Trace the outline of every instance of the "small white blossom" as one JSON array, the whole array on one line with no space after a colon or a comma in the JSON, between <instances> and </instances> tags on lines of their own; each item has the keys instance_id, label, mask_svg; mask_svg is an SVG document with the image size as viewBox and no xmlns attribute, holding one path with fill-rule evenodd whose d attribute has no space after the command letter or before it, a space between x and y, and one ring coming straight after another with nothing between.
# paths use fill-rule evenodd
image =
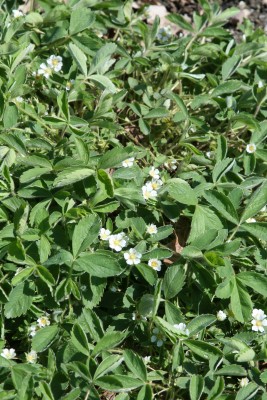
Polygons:
<instances>
[{"instance_id":1,"label":"small white blossom","mask_svg":"<svg viewBox=\"0 0 267 400\"><path fill-rule=\"evenodd\" d=\"M162 180L158 179L159 180L152 179L152 181L150 182L153 189L153 190L157 190L156 191L160 189L160 188L163 184Z\"/></svg>"},{"instance_id":2,"label":"small white blossom","mask_svg":"<svg viewBox=\"0 0 267 400\"><path fill-rule=\"evenodd\" d=\"M99 236L101 240L108 241L110 238L111 234L110 230L103 228L101 228L100 231Z\"/></svg>"},{"instance_id":3,"label":"small white blossom","mask_svg":"<svg viewBox=\"0 0 267 400\"><path fill-rule=\"evenodd\" d=\"M161 267L162 263L160 260L156 259L151 259L148 261L148 265L153 268L153 269L157 271L161 271Z\"/></svg>"},{"instance_id":4,"label":"small white blossom","mask_svg":"<svg viewBox=\"0 0 267 400\"><path fill-rule=\"evenodd\" d=\"M158 231L157 226L154 224L151 224L147 225L147 227L146 232L151 235L154 234L156 234Z\"/></svg>"},{"instance_id":5,"label":"small white blossom","mask_svg":"<svg viewBox=\"0 0 267 400\"><path fill-rule=\"evenodd\" d=\"M28 363L32 363L30 364L36 363L37 359L37 352L33 350L32 350L28 353L26 353L26 360Z\"/></svg>"},{"instance_id":6,"label":"small white blossom","mask_svg":"<svg viewBox=\"0 0 267 400\"><path fill-rule=\"evenodd\" d=\"M227 318L227 314L221 310L220 309L217 313L217 320L219 321L223 321Z\"/></svg>"},{"instance_id":7,"label":"small white blossom","mask_svg":"<svg viewBox=\"0 0 267 400\"><path fill-rule=\"evenodd\" d=\"M258 83L258 88L262 88L264 85L262 81L260 79Z\"/></svg>"},{"instance_id":8,"label":"small white blossom","mask_svg":"<svg viewBox=\"0 0 267 400\"><path fill-rule=\"evenodd\" d=\"M152 332L153 334L151 338L151 342L154 343L156 343L157 347L161 347L163 344L165 340L166 342L166 337L160 332L158 328L154 328Z\"/></svg>"},{"instance_id":9,"label":"small white blossom","mask_svg":"<svg viewBox=\"0 0 267 400\"><path fill-rule=\"evenodd\" d=\"M14 349L13 348L9 349L5 348L2 351L1 356L5 358L6 359L14 359L16 357L16 353Z\"/></svg>"},{"instance_id":10,"label":"small white blossom","mask_svg":"<svg viewBox=\"0 0 267 400\"><path fill-rule=\"evenodd\" d=\"M109 241L109 246L112 250L113 249L118 252L122 250L122 248L126 247L127 243L127 238L123 232L118 234L112 235L110 236Z\"/></svg>"},{"instance_id":11,"label":"small white blossom","mask_svg":"<svg viewBox=\"0 0 267 400\"><path fill-rule=\"evenodd\" d=\"M130 157L132 158L129 158L123 161L122 164L123 167L126 168L132 167L134 164L134 159L135 161L134 157Z\"/></svg>"},{"instance_id":12,"label":"small white blossom","mask_svg":"<svg viewBox=\"0 0 267 400\"><path fill-rule=\"evenodd\" d=\"M132 248L127 251L129 252L124 253L124 257L128 265L136 265L140 263L141 261L142 254L137 252L134 248Z\"/></svg>"},{"instance_id":13,"label":"small white blossom","mask_svg":"<svg viewBox=\"0 0 267 400\"><path fill-rule=\"evenodd\" d=\"M177 329L179 334L182 334L187 336L189 335L189 331L186 326L186 324L182 323L178 323L180 324L175 324L174 327L175 328Z\"/></svg>"},{"instance_id":14,"label":"small white blossom","mask_svg":"<svg viewBox=\"0 0 267 400\"><path fill-rule=\"evenodd\" d=\"M29 331L29 335L32 337L34 337L37 331L37 326L33 325L31 327L30 325Z\"/></svg>"},{"instance_id":15,"label":"small white blossom","mask_svg":"<svg viewBox=\"0 0 267 400\"><path fill-rule=\"evenodd\" d=\"M244 222L249 223L255 223L256 221L256 219L254 218L249 218Z\"/></svg>"},{"instance_id":16,"label":"small white blossom","mask_svg":"<svg viewBox=\"0 0 267 400\"><path fill-rule=\"evenodd\" d=\"M12 10L13 18L14 18L16 19L24 16L23 12L19 10L15 9L16 10Z\"/></svg>"},{"instance_id":17,"label":"small white blossom","mask_svg":"<svg viewBox=\"0 0 267 400\"><path fill-rule=\"evenodd\" d=\"M46 78L48 79L52 73L53 72L51 68L52 67L50 67L44 63L42 63L39 68L37 72L37 75L42 75Z\"/></svg>"},{"instance_id":18,"label":"small white blossom","mask_svg":"<svg viewBox=\"0 0 267 400\"><path fill-rule=\"evenodd\" d=\"M263 310L259 309L253 309L252 313L252 317L253 319L251 322L252 326L252 330L258 332L264 332L264 327L267 326L267 321L266 317L267 317Z\"/></svg>"},{"instance_id":19,"label":"small white blossom","mask_svg":"<svg viewBox=\"0 0 267 400\"><path fill-rule=\"evenodd\" d=\"M251 143L247 145L246 148L247 153L254 153L256 150L256 145L253 143Z\"/></svg>"},{"instance_id":20,"label":"small white blossom","mask_svg":"<svg viewBox=\"0 0 267 400\"><path fill-rule=\"evenodd\" d=\"M172 36L172 31L170 26L166 26L159 29L157 34L156 37L159 41L164 42L164 43L169 41Z\"/></svg>"},{"instance_id":21,"label":"small white blossom","mask_svg":"<svg viewBox=\"0 0 267 400\"><path fill-rule=\"evenodd\" d=\"M70 91L70 90L73 86L75 82L75 80L73 79L69 80L71 81L67 81L65 89L68 91Z\"/></svg>"},{"instance_id":22,"label":"small white blossom","mask_svg":"<svg viewBox=\"0 0 267 400\"><path fill-rule=\"evenodd\" d=\"M143 321L147 321L147 318L141 315L136 313L132 313L132 320L135 321L141 320Z\"/></svg>"},{"instance_id":23,"label":"small white blossom","mask_svg":"<svg viewBox=\"0 0 267 400\"><path fill-rule=\"evenodd\" d=\"M50 321L48 317L47 316L43 316L39 318L38 317L37 322L39 327L42 328L50 325Z\"/></svg>"},{"instance_id":24,"label":"small white blossom","mask_svg":"<svg viewBox=\"0 0 267 400\"><path fill-rule=\"evenodd\" d=\"M146 365L150 363L151 357L152 356L146 356L142 358L144 359L143 360L144 364L146 364Z\"/></svg>"},{"instance_id":25,"label":"small white blossom","mask_svg":"<svg viewBox=\"0 0 267 400\"><path fill-rule=\"evenodd\" d=\"M247 386L249 383L249 379L246 377L245 377L240 380L239 381L239 385L241 388Z\"/></svg>"},{"instance_id":26,"label":"small white blossom","mask_svg":"<svg viewBox=\"0 0 267 400\"><path fill-rule=\"evenodd\" d=\"M160 178L160 174L159 170L154 167L152 167L149 172L149 175L155 180L161 179Z\"/></svg>"},{"instance_id":27,"label":"small white blossom","mask_svg":"<svg viewBox=\"0 0 267 400\"><path fill-rule=\"evenodd\" d=\"M146 183L142 188L142 193L145 200L150 200L148 199L155 200L157 196L157 191L153 189L153 188L150 182L148 183Z\"/></svg>"},{"instance_id":28,"label":"small white blossom","mask_svg":"<svg viewBox=\"0 0 267 400\"><path fill-rule=\"evenodd\" d=\"M23 97L19 96L18 95L15 99L15 102L20 103L24 101Z\"/></svg>"},{"instance_id":29,"label":"small white blossom","mask_svg":"<svg viewBox=\"0 0 267 400\"><path fill-rule=\"evenodd\" d=\"M211 152L209 151L207 152L206 153L206 157L210 159L211 157Z\"/></svg>"},{"instance_id":30,"label":"small white blossom","mask_svg":"<svg viewBox=\"0 0 267 400\"><path fill-rule=\"evenodd\" d=\"M48 66L54 71L57 72L61 71L62 67L63 67L62 58L63 57L59 56L52 55L48 58L47 62Z\"/></svg>"}]
</instances>

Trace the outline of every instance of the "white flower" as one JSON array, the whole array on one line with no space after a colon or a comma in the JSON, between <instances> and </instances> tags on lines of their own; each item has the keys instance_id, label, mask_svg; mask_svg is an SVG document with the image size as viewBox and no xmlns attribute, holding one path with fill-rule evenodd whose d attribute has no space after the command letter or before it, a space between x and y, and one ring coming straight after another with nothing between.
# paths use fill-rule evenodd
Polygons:
<instances>
[{"instance_id":1,"label":"white flower","mask_svg":"<svg viewBox=\"0 0 267 400\"><path fill-rule=\"evenodd\" d=\"M147 321L147 318L141 315L136 313L132 313L132 320L135 321L137 320L138 322L138 320Z\"/></svg>"},{"instance_id":2,"label":"white flower","mask_svg":"<svg viewBox=\"0 0 267 400\"><path fill-rule=\"evenodd\" d=\"M126 168L132 167L134 163L134 159L135 161L134 157L130 157L132 158L129 158L125 160L122 162L122 166Z\"/></svg>"},{"instance_id":3,"label":"white flower","mask_svg":"<svg viewBox=\"0 0 267 400\"><path fill-rule=\"evenodd\" d=\"M258 83L258 88L262 88L264 85L262 81L260 79Z\"/></svg>"},{"instance_id":4,"label":"white flower","mask_svg":"<svg viewBox=\"0 0 267 400\"><path fill-rule=\"evenodd\" d=\"M151 342L154 343L156 342L157 346L157 347L161 347L166 339L164 335L160 332L158 328L154 328L152 332L153 334L151 338Z\"/></svg>"},{"instance_id":5,"label":"white flower","mask_svg":"<svg viewBox=\"0 0 267 400\"><path fill-rule=\"evenodd\" d=\"M157 271L161 271L161 267L162 263L160 260L156 259L151 259L148 261L148 265L153 268L153 269Z\"/></svg>"},{"instance_id":6,"label":"white flower","mask_svg":"<svg viewBox=\"0 0 267 400\"><path fill-rule=\"evenodd\" d=\"M172 170L176 170L177 168L177 160L174 159L168 162L164 163L164 165L166 168L170 168Z\"/></svg>"},{"instance_id":7,"label":"white flower","mask_svg":"<svg viewBox=\"0 0 267 400\"><path fill-rule=\"evenodd\" d=\"M106 241L110 239L111 234L110 230L102 228L101 227L99 235L100 239Z\"/></svg>"},{"instance_id":8,"label":"white flower","mask_svg":"<svg viewBox=\"0 0 267 400\"><path fill-rule=\"evenodd\" d=\"M36 351L32 350L28 353L26 353L26 358L27 362L32 364L35 363L36 363L37 359L37 355Z\"/></svg>"},{"instance_id":9,"label":"white flower","mask_svg":"<svg viewBox=\"0 0 267 400\"><path fill-rule=\"evenodd\" d=\"M130 248L128 252L124 253L124 257L128 265L135 265L139 264L142 256L142 254L137 252L134 248Z\"/></svg>"},{"instance_id":10,"label":"white flower","mask_svg":"<svg viewBox=\"0 0 267 400\"><path fill-rule=\"evenodd\" d=\"M24 16L23 12L19 10L15 9L16 10L12 10L13 18L19 18Z\"/></svg>"},{"instance_id":11,"label":"white flower","mask_svg":"<svg viewBox=\"0 0 267 400\"><path fill-rule=\"evenodd\" d=\"M163 184L162 180L158 179L159 180L152 179L152 181L150 182L153 189L154 190L156 190L157 191Z\"/></svg>"},{"instance_id":12,"label":"white flower","mask_svg":"<svg viewBox=\"0 0 267 400\"><path fill-rule=\"evenodd\" d=\"M1 356L5 358L6 359L14 359L16 357L16 353L14 349L13 348L9 349L5 348L2 351Z\"/></svg>"},{"instance_id":13,"label":"white flower","mask_svg":"<svg viewBox=\"0 0 267 400\"><path fill-rule=\"evenodd\" d=\"M47 63L50 68L56 72L62 71L61 70L63 66L62 59L62 58L63 57L59 56L52 55L48 58Z\"/></svg>"},{"instance_id":14,"label":"white flower","mask_svg":"<svg viewBox=\"0 0 267 400\"><path fill-rule=\"evenodd\" d=\"M31 327L30 325L29 331L29 335L32 337L34 337L36 333L37 329L38 328L34 325L32 325Z\"/></svg>"},{"instance_id":15,"label":"white flower","mask_svg":"<svg viewBox=\"0 0 267 400\"><path fill-rule=\"evenodd\" d=\"M249 218L244 222L249 223L255 223L256 221L256 219L254 218Z\"/></svg>"},{"instance_id":16,"label":"white flower","mask_svg":"<svg viewBox=\"0 0 267 400\"><path fill-rule=\"evenodd\" d=\"M117 292L117 287L113 285L114 286L110 286L110 288L109 288L111 292L115 292L113 293Z\"/></svg>"},{"instance_id":17,"label":"white flower","mask_svg":"<svg viewBox=\"0 0 267 400\"><path fill-rule=\"evenodd\" d=\"M46 316L45 316L38 318L37 321L39 327L42 328L46 326L49 326L50 324L49 318Z\"/></svg>"},{"instance_id":18,"label":"white flower","mask_svg":"<svg viewBox=\"0 0 267 400\"><path fill-rule=\"evenodd\" d=\"M151 357L152 356L145 356L144 358L143 356L143 361L146 365L150 363Z\"/></svg>"},{"instance_id":19,"label":"white flower","mask_svg":"<svg viewBox=\"0 0 267 400\"><path fill-rule=\"evenodd\" d=\"M118 234L112 235L110 236L109 241L109 246L112 250L113 249L118 252L122 250L123 247L126 247L127 243L127 238L123 232Z\"/></svg>"},{"instance_id":20,"label":"white flower","mask_svg":"<svg viewBox=\"0 0 267 400\"><path fill-rule=\"evenodd\" d=\"M264 327L267 326L267 321L266 317L267 317L263 310L259 309L253 309L252 313L252 317L253 319L251 322L252 326L252 330L258 332L264 332Z\"/></svg>"},{"instance_id":21,"label":"white flower","mask_svg":"<svg viewBox=\"0 0 267 400\"><path fill-rule=\"evenodd\" d=\"M156 190L154 190L150 182L148 183L146 183L142 188L142 193L145 200L150 200L148 199L155 200L157 196L157 194Z\"/></svg>"},{"instance_id":22,"label":"white flower","mask_svg":"<svg viewBox=\"0 0 267 400\"><path fill-rule=\"evenodd\" d=\"M71 89L75 82L75 80L73 79L69 80L71 81L67 81L65 89L68 91Z\"/></svg>"},{"instance_id":23,"label":"white flower","mask_svg":"<svg viewBox=\"0 0 267 400\"><path fill-rule=\"evenodd\" d=\"M146 232L151 235L154 234L156 234L158 232L157 227L155 224L150 224L146 226L148 227L147 228Z\"/></svg>"},{"instance_id":24,"label":"white flower","mask_svg":"<svg viewBox=\"0 0 267 400\"><path fill-rule=\"evenodd\" d=\"M149 175L155 180L156 180L160 179L159 170L154 167L152 167L149 172Z\"/></svg>"},{"instance_id":25,"label":"white flower","mask_svg":"<svg viewBox=\"0 0 267 400\"><path fill-rule=\"evenodd\" d=\"M223 321L227 318L227 314L221 310L217 312L217 320L219 321Z\"/></svg>"},{"instance_id":26,"label":"white flower","mask_svg":"<svg viewBox=\"0 0 267 400\"><path fill-rule=\"evenodd\" d=\"M40 67L37 72L37 75L42 75L46 78L48 79L52 73L53 72L51 68L44 63L43 62L40 66Z\"/></svg>"},{"instance_id":27,"label":"white flower","mask_svg":"<svg viewBox=\"0 0 267 400\"><path fill-rule=\"evenodd\" d=\"M246 151L249 153L254 153L256 150L256 145L253 143L251 143L246 146Z\"/></svg>"},{"instance_id":28,"label":"white flower","mask_svg":"<svg viewBox=\"0 0 267 400\"><path fill-rule=\"evenodd\" d=\"M19 96L18 95L15 99L15 102L20 103L24 101L23 97Z\"/></svg>"},{"instance_id":29,"label":"white flower","mask_svg":"<svg viewBox=\"0 0 267 400\"><path fill-rule=\"evenodd\" d=\"M156 36L158 40L164 42L168 42L172 35L172 31L170 26L165 26L167 27L163 27L158 30L157 36Z\"/></svg>"},{"instance_id":30,"label":"white flower","mask_svg":"<svg viewBox=\"0 0 267 400\"><path fill-rule=\"evenodd\" d=\"M179 323L179 324L172 325L175 326L173 327L177 329L179 334L182 334L187 336L189 335L189 331L186 326L187 325L183 323Z\"/></svg>"},{"instance_id":31,"label":"white flower","mask_svg":"<svg viewBox=\"0 0 267 400\"><path fill-rule=\"evenodd\" d=\"M206 157L210 159L211 157L211 152L209 151L207 152L206 153Z\"/></svg>"},{"instance_id":32,"label":"white flower","mask_svg":"<svg viewBox=\"0 0 267 400\"><path fill-rule=\"evenodd\" d=\"M239 385L241 388L247 386L249 382L249 379L246 377L245 377L240 380L239 381Z\"/></svg>"}]
</instances>

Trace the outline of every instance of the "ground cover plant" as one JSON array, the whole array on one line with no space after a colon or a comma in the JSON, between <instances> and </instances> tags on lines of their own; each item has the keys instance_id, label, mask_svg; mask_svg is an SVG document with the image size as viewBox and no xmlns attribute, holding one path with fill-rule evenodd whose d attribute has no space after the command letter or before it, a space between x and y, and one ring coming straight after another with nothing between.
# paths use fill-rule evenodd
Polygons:
<instances>
[{"instance_id":1,"label":"ground cover plant","mask_svg":"<svg viewBox=\"0 0 267 400\"><path fill-rule=\"evenodd\" d=\"M0 302L1 306L0 373L0 399L91 400L102 399L131 400L266 399L267 253L267 180L267 122L267 37L261 29L256 29L246 20L240 28L243 33L242 42L236 42L227 29L227 22L238 10L233 8L222 11L216 3L200 0L202 11L194 16L193 26L179 15L171 14L167 18L181 30L174 35L171 28L162 27L157 17L152 26L146 23L147 7L133 8L132 1L69 0L66 4L53 0L40 0L24 14L15 1L2 1L0 17L0 152L1 156L0 199Z\"/></svg>"}]
</instances>

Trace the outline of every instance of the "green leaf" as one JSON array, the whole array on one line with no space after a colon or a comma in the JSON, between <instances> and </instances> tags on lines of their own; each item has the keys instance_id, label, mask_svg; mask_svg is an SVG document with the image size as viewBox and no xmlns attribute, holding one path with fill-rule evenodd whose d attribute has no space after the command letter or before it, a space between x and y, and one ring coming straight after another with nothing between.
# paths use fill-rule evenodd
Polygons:
<instances>
[{"instance_id":1,"label":"green leaf","mask_svg":"<svg viewBox=\"0 0 267 400\"><path fill-rule=\"evenodd\" d=\"M152 390L150 385L144 385L140 390L137 397L137 400L151 400L153 399L153 395Z\"/></svg>"},{"instance_id":2,"label":"green leaf","mask_svg":"<svg viewBox=\"0 0 267 400\"><path fill-rule=\"evenodd\" d=\"M103 189L108 197L113 197L114 195L114 188L113 181L111 177L105 170L101 169L97 171L97 176L101 186L103 187Z\"/></svg>"},{"instance_id":3,"label":"green leaf","mask_svg":"<svg viewBox=\"0 0 267 400\"><path fill-rule=\"evenodd\" d=\"M0 141L14 149L17 153L27 156L27 151L23 142L21 139L13 134L4 133L2 132L0 137Z\"/></svg>"},{"instance_id":4,"label":"green leaf","mask_svg":"<svg viewBox=\"0 0 267 400\"><path fill-rule=\"evenodd\" d=\"M49 286L54 286L55 284L55 280L53 276L49 271L48 269L43 266L39 265L37 269L38 274L43 281Z\"/></svg>"},{"instance_id":5,"label":"green leaf","mask_svg":"<svg viewBox=\"0 0 267 400\"><path fill-rule=\"evenodd\" d=\"M113 94L117 92L117 88L115 86L109 78L103 75L95 74L96 75L91 75L87 78L97 83L100 87L101 89L106 90L106 89Z\"/></svg>"},{"instance_id":6,"label":"green leaf","mask_svg":"<svg viewBox=\"0 0 267 400\"><path fill-rule=\"evenodd\" d=\"M86 250L97 238L99 234L100 228L101 226L99 217L91 214L81 219L74 229L72 240L72 244L73 254L75 258L82 252Z\"/></svg>"},{"instance_id":7,"label":"green leaf","mask_svg":"<svg viewBox=\"0 0 267 400\"><path fill-rule=\"evenodd\" d=\"M230 365L224 366L220 369L214 372L214 375L231 376L229 377L234 376L243 377L247 376L247 373L245 369L238 365L232 364Z\"/></svg>"},{"instance_id":8,"label":"green leaf","mask_svg":"<svg viewBox=\"0 0 267 400\"><path fill-rule=\"evenodd\" d=\"M199 356L204 359L209 359L214 356L218 357L222 357L223 353L219 349L214 346L209 344L206 342L198 340L185 340L184 342L186 345L191 351Z\"/></svg>"},{"instance_id":9,"label":"green leaf","mask_svg":"<svg viewBox=\"0 0 267 400\"><path fill-rule=\"evenodd\" d=\"M4 313L7 318L15 318L25 314L31 306L32 304L34 292L31 286L26 282L24 282L19 284L10 292L8 301L4 307Z\"/></svg>"},{"instance_id":10,"label":"green leaf","mask_svg":"<svg viewBox=\"0 0 267 400\"><path fill-rule=\"evenodd\" d=\"M190 32L194 32L194 29L192 25L184 19L181 15L175 14L168 14L166 18L171 22L177 25L183 29Z\"/></svg>"},{"instance_id":11,"label":"green leaf","mask_svg":"<svg viewBox=\"0 0 267 400\"><path fill-rule=\"evenodd\" d=\"M111 150L107 151L100 159L98 166L101 169L106 169L115 167L119 165L125 160L129 158L129 154L126 152L124 148L118 147L116 147Z\"/></svg>"},{"instance_id":12,"label":"green leaf","mask_svg":"<svg viewBox=\"0 0 267 400\"><path fill-rule=\"evenodd\" d=\"M7 129L11 128L17 124L18 118L18 110L16 106L12 104L8 105L10 104L7 103L4 110L3 119L4 128Z\"/></svg>"},{"instance_id":13,"label":"green leaf","mask_svg":"<svg viewBox=\"0 0 267 400\"><path fill-rule=\"evenodd\" d=\"M123 353L125 363L130 370L136 377L145 382L147 381L147 373L145 365L141 357L140 357L132 351L130 350L125 350Z\"/></svg>"},{"instance_id":14,"label":"green leaf","mask_svg":"<svg viewBox=\"0 0 267 400\"><path fill-rule=\"evenodd\" d=\"M83 354L87 356L91 355L90 354L89 348L89 344L85 333L81 326L77 323L73 326L73 328L71 334L71 338L72 342L77 349L79 351Z\"/></svg>"},{"instance_id":15,"label":"green leaf","mask_svg":"<svg viewBox=\"0 0 267 400\"><path fill-rule=\"evenodd\" d=\"M231 308L234 315L237 321L243 323L251 318L252 306L252 302L250 297L244 287L237 279L233 278L232 281L233 285L231 295Z\"/></svg>"},{"instance_id":16,"label":"green leaf","mask_svg":"<svg viewBox=\"0 0 267 400\"><path fill-rule=\"evenodd\" d=\"M216 317L214 315L210 314L203 314L196 317L188 323L187 327L190 333L190 337L191 336L197 335L196 334L212 324L216 321Z\"/></svg>"},{"instance_id":17,"label":"green leaf","mask_svg":"<svg viewBox=\"0 0 267 400\"><path fill-rule=\"evenodd\" d=\"M174 265L170 267L169 267L166 272L163 281L163 289L165 298L168 300L176 296L181 290L185 282L185 273L184 269L182 265Z\"/></svg>"},{"instance_id":18,"label":"green leaf","mask_svg":"<svg viewBox=\"0 0 267 400\"><path fill-rule=\"evenodd\" d=\"M91 75L96 72L101 75L103 75L106 71L106 70L109 66L109 61L111 57L112 54L116 51L117 47L118 46L114 43L108 42L110 43L107 43L98 50L95 55L92 61L89 71L88 75Z\"/></svg>"},{"instance_id":19,"label":"green leaf","mask_svg":"<svg viewBox=\"0 0 267 400\"><path fill-rule=\"evenodd\" d=\"M169 113L167 109L164 107L161 107L153 109L143 116L144 120L145 119L162 118L167 117Z\"/></svg>"},{"instance_id":20,"label":"green leaf","mask_svg":"<svg viewBox=\"0 0 267 400\"><path fill-rule=\"evenodd\" d=\"M237 80L230 80L226 82L219 85L214 89L212 93L212 97L217 97L225 94L229 94L234 93L240 89L242 85L242 82Z\"/></svg>"},{"instance_id":21,"label":"green leaf","mask_svg":"<svg viewBox=\"0 0 267 400\"><path fill-rule=\"evenodd\" d=\"M204 387L204 378L200 375L192 375L190 381L189 391L191 400L199 400L202 394Z\"/></svg>"},{"instance_id":22,"label":"green leaf","mask_svg":"<svg viewBox=\"0 0 267 400\"><path fill-rule=\"evenodd\" d=\"M70 43L69 46L69 50L71 55L75 61L78 67L84 76L87 76L87 59L85 55L74 43Z\"/></svg>"},{"instance_id":23,"label":"green leaf","mask_svg":"<svg viewBox=\"0 0 267 400\"><path fill-rule=\"evenodd\" d=\"M205 199L221 214L224 218L237 225L238 223L238 216L234 206L229 198L222 193L218 192L214 190L209 190L211 191L205 191L204 196Z\"/></svg>"},{"instance_id":24,"label":"green leaf","mask_svg":"<svg viewBox=\"0 0 267 400\"><path fill-rule=\"evenodd\" d=\"M140 273L147 282L152 286L154 285L157 279L157 273L154 269L147 265L142 263L139 264L134 267L140 272Z\"/></svg>"},{"instance_id":25,"label":"green leaf","mask_svg":"<svg viewBox=\"0 0 267 400\"><path fill-rule=\"evenodd\" d=\"M159 227L156 234L150 235L152 236L148 238L147 241L152 243L156 243L170 236L173 232L173 226L171 225L167 225Z\"/></svg>"},{"instance_id":26,"label":"green leaf","mask_svg":"<svg viewBox=\"0 0 267 400\"><path fill-rule=\"evenodd\" d=\"M265 297L267 297L267 277L262 274L256 272L250 271L252 272L241 272L237 275L237 279L243 283L244 285L248 286L258 293L262 294Z\"/></svg>"},{"instance_id":27,"label":"green leaf","mask_svg":"<svg viewBox=\"0 0 267 400\"><path fill-rule=\"evenodd\" d=\"M222 77L224 81L226 80L235 72L239 65L241 59L239 55L233 55L233 56L227 59L222 65Z\"/></svg>"},{"instance_id":28,"label":"green leaf","mask_svg":"<svg viewBox=\"0 0 267 400\"><path fill-rule=\"evenodd\" d=\"M231 170L235 163L235 159L227 158L226 158L221 161L217 162L213 170L212 174L212 178L214 183L219 181L225 174Z\"/></svg>"},{"instance_id":29,"label":"green leaf","mask_svg":"<svg viewBox=\"0 0 267 400\"><path fill-rule=\"evenodd\" d=\"M246 207L241 217L241 223L252 217L258 213L266 204L267 194L267 181L264 181L261 186L254 192L246 206Z\"/></svg>"},{"instance_id":30,"label":"green leaf","mask_svg":"<svg viewBox=\"0 0 267 400\"><path fill-rule=\"evenodd\" d=\"M37 331L32 340L32 349L36 351L37 352L41 352L47 349L51 342L55 340L56 337L58 332L58 328L56 324L51 326L47 326Z\"/></svg>"},{"instance_id":31,"label":"green leaf","mask_svg":"<svg viewBox=\"0 0 267 400\"><path fill-rule=\"evenodd\" d=\"M115 369L122 363L123 359L124 358L120 355L111 355L107 357L98 365L94 375L94 380L95 380L100 377L107 374Z\"/></svg>"},{"instance_id":32,"label":"green leaf","mask_svg":"<svg viewBox=\"0 0 267 400\"><path fill-rule=\"evenodd\" d=\"M93 23L95 19L95 17L91 10L88 8L83 7L79 7L72 10L71 15L70 21L69 32L71 36L83 31L84 30L90 27Z\"/></svg>"},{"instance_id":33,"label":"green leaf","mask_svg":"<svg viewBox=\"0 0 267 400\"><path fill-rule=\"evenodd\" d=\"M77 182L82 180L94 174L94 171L90 169L86 168L77 168L73 167L75 168L66 168L64 171L60 172L55 180L53 186L58 188L59 187L70 185Z\"/></svg>"},{"instance_id":34,"label":"green leaf","mask_svg":"<svg viewBox=\"0 0 267 400\"><path fill-rule=\"evenodd\" d=\"M14 276L12 279L11 283L14 287L15 286L24 281L29 277L30 277L33 272L34 272L35 268L33 267L29 267L25 268Z\"/></svg>"},{"instance_id":35,"label":"green leaf","mask_svg":"<svg viewBox=\"0 0 267 400\"><path fill-rule=\"evenodd\" d=\"M99 386L103 389L115 392L125 392L133 390L143 385L143 382L136 378L131 377L126 375L111 375L109 376L105 376L98 378L95 382L95 384Z\"/></svg>"},{"instance_id":36,"label":"green leaf","mask_svg":"<svg viewBox=\"0 0 267 400\"><path fill-rule=\"evenodd\" d=\"M224 379L221 377L217 377L217 378L214 385L209 393L207 400L219 400L220 397L219 397L223 392L225 387L224 383Z\"/></svg>"},{"instance_id":37,"label":"green leaf","mask_svg":"<svg viewBox=\"0 0 267 400\"><path fill-rule=\"evenodd\" d=\"M107 277L115 276L121 274L123 270L119 263L115 260L111 252L112 256L106 255L96 252L95 253L82 255L74 262L74 266L78 266L82 270L90 274L90 275L102 278Z\"/></svg>"},{"instance_id":38,"label":"green leaf","mask_svg":"<svg viewBox=\"0 0 267 400\"><path fill-rule=\"evenodd\" d=\"M235 399L236 400L249 400L255 398L254 396L255 396L259 389L259 387L256 383L252 382L251 382L246 386L244 387L239 390Z\"/></svg>"},{"instance_id":39,"label":"green leaf","mask_svg":"<svg viewBox=\"0 0 267 400\"><path fill-rule=\"evenodd\" d=\"M196 205L198 202L195 192L186 181L183 180L178 178L173 178L175 179L172 179L169 185L168 184L169 188L168 190L171 197L175 200L183 204L190 205Z\"/></svg>"},{"instance_id":40,"label":"green leaf","mask_svg":"<svg viewBox=\"0 0 267 400\"><path fill-rule=\"evenodd\" d=\"M109 350L117 346L127 337L128 333L126 332L119 332L114 331L112 332L108 332L99 340L94 349L92 353L92 356L94 356L105 350Z\"/></svg>"}]
</instances>

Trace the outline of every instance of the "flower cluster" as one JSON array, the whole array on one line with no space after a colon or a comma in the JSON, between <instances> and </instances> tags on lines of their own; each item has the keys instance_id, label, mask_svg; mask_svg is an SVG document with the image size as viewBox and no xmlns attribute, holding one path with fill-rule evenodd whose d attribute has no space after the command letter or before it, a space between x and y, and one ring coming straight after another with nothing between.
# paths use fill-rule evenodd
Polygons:
<instances>
[{"instance_id":1,"label":"flower cluster","mask_svg":"<svg viewBox=\"0 0 267 400\"><path fill-rule=\"evenodd\" d=\"M152 179L151 181L146 182L144 186L142 188L142 193L145 200L150 200L148 199L155 200L157 196L157 192L163 184L162 180L160 179L160 175L159 170L154 167L152 167L149 172L149 174Z\"/></svg>"},{"instance_id":2,"label":"flower cluster","mask_svg":"<svg viewBox=\"0 0 267 400\"><path fill-rule=\"evenodd\" d=\"M35 335L37 331L38 330L42 328L50 325L50 321L48 316L43 316L37 319L37 325L34 325L30 326L29 331L30 331L29 335L32 337L35 336Z\"/></svg>"},{"instance_id":3,"label":"flower cluster","mask_svg":"<svg viewBox=\"0 0 267 400\"><path fill-rule=\"evenodd\" d=\"M43 75L44 77L48 79L53 72L57 72L61 71L62 67L63 67L62 58L61 56L52 55L47 59L46 63L42 63L39 68L37 73L39 74L37 75Z\"/></svg>"}]
</instances>

